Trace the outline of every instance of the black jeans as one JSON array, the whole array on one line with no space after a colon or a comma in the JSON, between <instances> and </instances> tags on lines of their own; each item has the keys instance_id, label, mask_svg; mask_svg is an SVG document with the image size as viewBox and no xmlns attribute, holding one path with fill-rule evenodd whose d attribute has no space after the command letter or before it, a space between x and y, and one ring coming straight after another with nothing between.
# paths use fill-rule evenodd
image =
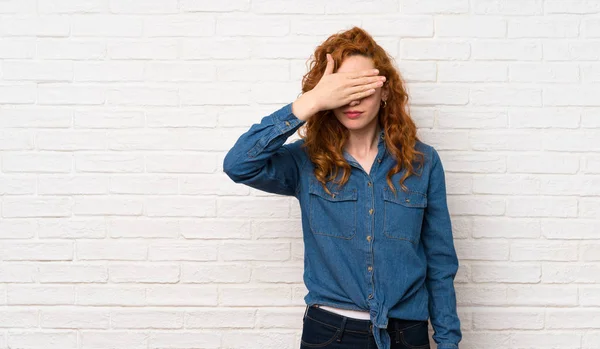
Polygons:
<instances>
[{"instance_id":1,"label":"black jeans","mask_svg":"<svg viewBox=\"0 0 600 349\"><path fill-rule=\"evenodd\" d=\"M377 349L372 332L371 321L347 317L313 306L307 307L303 320L303 328L301 340L301 349L321 348L334 349ZM406 320L390 318L388 322L387 330L390 335L392 349L429 349L428 321Z\"/></svg>"}]
</instances>

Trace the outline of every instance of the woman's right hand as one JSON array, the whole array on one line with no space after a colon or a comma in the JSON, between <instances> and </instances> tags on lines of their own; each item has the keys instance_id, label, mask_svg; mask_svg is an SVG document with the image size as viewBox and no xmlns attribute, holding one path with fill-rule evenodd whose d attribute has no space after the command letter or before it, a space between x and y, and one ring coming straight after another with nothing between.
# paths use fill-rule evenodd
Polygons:
<instances>
[{"instance_id":1,"label":"woman's right hand","mask_svg":"<svg viewBox=\"0 0 600 349\"><path fill-rule=\"evenodd\" d=\"M334 109L347 104L354 100L362 99L374 93L376 88L381 87L385 80L385 76L378 76L378 69L370 69L359 72L337 73L333 73L334 65L334 61L331 55L327 53L327 64L324 74L316 86L311 91L318 111Z\"/></svg>"},{"instance_id":2,"label":"woman's right hand","mask_svg":"<svg viewBox=\"0 0 600 349\"><path fill-rule=\"evenodd\" d=\"M377 69L370 69L359 72L333 73L334 65L334 61L331 55L327 53L327 65L323 76L313 89L301 95L297 100L293 102L292 111L300 120L306 120L319 111L334 109L347 104L354 100L362 99L374 93L376 88L382 86L386 78L378 75Z\"/></svg>"}]
</instances>

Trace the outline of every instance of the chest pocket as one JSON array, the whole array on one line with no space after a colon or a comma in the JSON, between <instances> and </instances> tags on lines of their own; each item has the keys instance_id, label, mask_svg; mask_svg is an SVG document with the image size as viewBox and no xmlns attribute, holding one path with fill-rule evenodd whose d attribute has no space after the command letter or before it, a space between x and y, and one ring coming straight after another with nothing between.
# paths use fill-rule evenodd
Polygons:
<instances>
[{"instance_id":1,"label":"chest pocket","mask_svg":"<svg viewBox=\"0 0 600 349\"><path fill-rule=\"evenodd\" d=\"M357 223L356 224L357 208L357 190L354 188L343 188L337 191L328 187L332 194L328 194L319 182L311 182L309 186L309 224L311 229L314 234L328 236L345 239L352 239L356 233Z\"/></svg>"},{"instance_id":2,"label":"chest pocket","mask_svg":"<svg viewBox=\"0 0 600 349\"><path fill-rule=\"evenodd\" d=\"M421 193L412 191L405 192L398 188L396 196L389 187L385 187L383 192L384 206L384 234L387 238L403 240L409 241L414 244L418 244L425 210L427 206L427 196Z\"/></svg>"}]
</instances>

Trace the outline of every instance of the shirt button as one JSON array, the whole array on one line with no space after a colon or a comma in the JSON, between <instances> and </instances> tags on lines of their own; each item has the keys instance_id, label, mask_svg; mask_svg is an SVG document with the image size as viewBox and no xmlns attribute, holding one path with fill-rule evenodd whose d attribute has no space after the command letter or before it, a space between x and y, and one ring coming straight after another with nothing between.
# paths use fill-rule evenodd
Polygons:
<instances>
[{"instance_id":1,"label":"shirt button","mask_svg":"<svg viewBox=\"0 0 600 349\"><path fill-rule=\"evenodd\" d=\"M369 210L369 214L372 215L374 211L372 208Z\"/></svg>"},{"instance_id":2,"label":"shirt button","mask_svg":"<svg viewBox=\"0 0 600 349\"><path fill-rule=\"evenodd\" d=\"M370 235L366 237L367 241L371 241L371 236Z\"/></svg>"},{"instance_id":3,"label":"shirt button","mask_svg":"<svg viewBox=\"0 0 600 349\"><path fill-rule=\"evenodd\" d=\"M381 159L377 159L378 163L381 163Z\"/></svg>"},{"instance_id":4,"label":"shirt button","mask_svg":"<svg viewBox=\"0 0 600 349\"><path fill-rule=\"evenodd\" d=\"M368 271L372 271L373 267L372 269L372 266L368 266Z\"/></svg>"},{"instance_id":5,"label":"shirt button","mask_svg":"<svg viewBox=\"0 0 600 349\"><path fill-rule=\"evenodd\" d=\"M285 122L286 126L290 126L290 122L288 121Z\"/></svg>"},{"instance_id":6,"label":"shirt button","mask_svg":"<svg viewBox=\"0 0 600 349\"><path fill-rule=\"evenodd\" d=\"M373 297L372 293L371 295L370 293L368 296L368 299L372 299Z\"/></svg>"},{"instance_id":7,"label":"shirt button","mask_svg":"<svg viewBox=\"0 0 600 349\"><path fill-rule=\"evenodd\" d=\"M368 182L368 186L371 187L372 185L372 183L370 182Z\"/></svg>"}]
</instances>

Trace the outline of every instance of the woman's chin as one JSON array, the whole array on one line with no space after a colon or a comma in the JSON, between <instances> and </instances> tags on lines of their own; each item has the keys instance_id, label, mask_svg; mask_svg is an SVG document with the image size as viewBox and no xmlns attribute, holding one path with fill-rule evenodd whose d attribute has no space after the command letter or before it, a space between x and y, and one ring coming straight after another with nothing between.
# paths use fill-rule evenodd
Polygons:
<instances>
[{"instance_id":1,"label":"woman's chin","mask_svg":"<svg viewBox=\"0 0 600 349\"><path fill-rule=\"evenodd\" d=\"M340 122L343 126L352 131L356 131L361 130L367 128L372 124L365 121L367 120L360 118L358 119L354 119L352 120L348 119L344 120L340 120ZM373 126L374 128L374 123Z\"/></svg>"}]
</instances>

